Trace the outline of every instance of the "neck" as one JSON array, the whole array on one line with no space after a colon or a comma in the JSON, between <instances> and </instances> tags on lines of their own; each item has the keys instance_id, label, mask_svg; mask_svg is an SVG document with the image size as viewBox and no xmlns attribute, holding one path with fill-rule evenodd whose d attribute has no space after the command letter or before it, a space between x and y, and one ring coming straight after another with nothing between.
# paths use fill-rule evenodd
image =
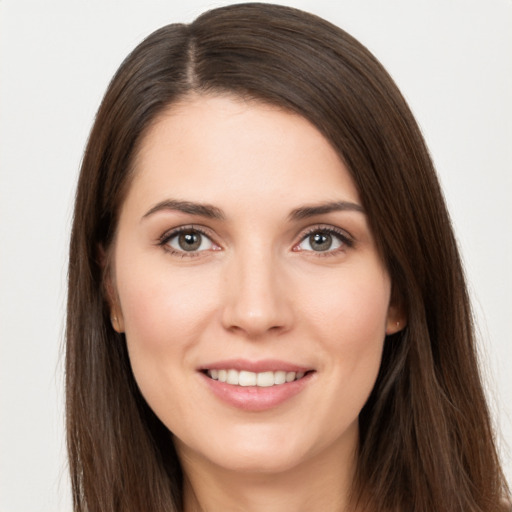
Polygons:
<instances>
[{"instance_id":1,"label":"neck","mask_svg":"<svg viewBox=\"0 0 512 512\"><path fill-rule=\"evenodd\" d=\"M184 492L184 512L207 512L221 510L228 512L307 512L314 510L330 512L356 512L353 508L349 508L349 494L355 470L355 445L344 453L331 447L324 453L318 454L298 466L283 471L270 473L237 471L221 468L204 460L199 463L192 456L182 460L185 477Z\"/></svg>"}]
</instances>

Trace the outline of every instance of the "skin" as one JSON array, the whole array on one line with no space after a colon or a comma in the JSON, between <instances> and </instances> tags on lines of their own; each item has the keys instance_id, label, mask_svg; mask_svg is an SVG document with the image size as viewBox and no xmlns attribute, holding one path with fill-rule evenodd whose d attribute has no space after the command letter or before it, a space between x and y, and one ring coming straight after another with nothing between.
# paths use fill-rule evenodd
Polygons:
<instances>
[{"instance_id":1,"label":"skin","mask_svg":"<svg viewBox=\"0 0 512 512\"><path fill-rule=\"evenodd\" d=\"M358 441L358 415L370 393L378 373L385 336L404 326L400 309L390 304L391 282L375 246L355 185L342 161L321 133L305 119L272 106L228 96L192 96L171 107L157 119L143 140L135 162L135 176L122 208L114 246L111 303L114 329L125 334L134 375L146 401L172 434L185 474L185 510L302 511L313 510L345 510ZM234 358L252 361L275 359L313 370L300 392L274 407L260 411L247 411L226 403L213 394L200 370L213 362ZM200 228L205 234L198 251L183 251L177 235L169 239L169 232L183 226ZM194 211L154 207L170 200L211 205L222 212L222 218L211 218ZM351 205L349 209L290 217L298 208L342 201ZM312 243L311 234L325 235L329 229L337 230L327 251Z\"/></svg>"}]
</instances>

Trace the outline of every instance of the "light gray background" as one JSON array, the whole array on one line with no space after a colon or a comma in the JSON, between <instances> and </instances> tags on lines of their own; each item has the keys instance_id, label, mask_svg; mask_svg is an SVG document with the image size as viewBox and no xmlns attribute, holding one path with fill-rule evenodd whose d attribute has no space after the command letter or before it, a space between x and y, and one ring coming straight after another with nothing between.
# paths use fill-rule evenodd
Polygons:
<instances>
[{"instance_id":1,"label":"light gray background","mask_svg":"<svg viewBox=\"0 0 512 512\"><path fill-rule=\"evenodd\" d=\"M172 21L190 21L205 9L232 2L130 0L0 0L0 401L0 512L57 511L71 510L66 470L63 423L62 358L67 244L75 182L85 141L96 109L111 76L127 53L151 31ZM512 314L512 0L337 0L291 1L280 2L317 13L346 29L371 49L389 70L407 98L423 130L439 172L463 254L476 311L491 404L505 442L512 444L511 318ZM503 454L509 480L512 475L511 456L503 441Z\"/></svg>"}]
</instances>

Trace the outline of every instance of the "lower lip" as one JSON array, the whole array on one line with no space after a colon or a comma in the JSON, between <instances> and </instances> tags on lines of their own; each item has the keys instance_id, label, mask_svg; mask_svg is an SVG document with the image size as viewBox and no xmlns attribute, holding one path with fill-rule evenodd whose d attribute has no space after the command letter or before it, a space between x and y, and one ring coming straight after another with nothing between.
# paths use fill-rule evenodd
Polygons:
<instances>
[{"instance_id":1,"label":"lower lip","mask_svg":"<svg viewBox=\"0 0 512 512\"><path fill-rule=\"evenodd\" d=\"M212 392L225 403L242 410L256 412L268 410L278 406L290 399L302 391L310 382L314 372L310 372L300 379L287 383L266 387L251 386L246 387L229 384L212 379L203 373L201 374Z\"/></svg>"}]
</instances>

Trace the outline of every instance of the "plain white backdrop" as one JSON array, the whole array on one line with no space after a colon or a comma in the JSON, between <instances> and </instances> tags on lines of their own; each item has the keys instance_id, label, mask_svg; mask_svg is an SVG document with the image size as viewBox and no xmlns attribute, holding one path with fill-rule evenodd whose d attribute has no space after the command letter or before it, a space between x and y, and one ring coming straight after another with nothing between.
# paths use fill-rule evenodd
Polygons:
<instances>
[{"instance_id":1,"label":"plain white backdrop","mask_svg":"<svg viewBox=\"0 0 512 512\"><path fill-rule=\"evenodd\" d=\"M109 80L127 53L154 29L174 21L188 22L206 9L231 3L199 0L49 0L0 0L0 508L0 512L55 512L71 510L65 453L62 354L65 300L66 257L74 189L83 149L97 108ZM512 354L512 0L280 0L284 3L313 12L339 25L364 43L392 74L410 104L426 137L443 185L463 255L477 318L489 397L501 435L500 441L508 479L512 481L512 380L510 366Z\"/></svg>"}]
</instances>

